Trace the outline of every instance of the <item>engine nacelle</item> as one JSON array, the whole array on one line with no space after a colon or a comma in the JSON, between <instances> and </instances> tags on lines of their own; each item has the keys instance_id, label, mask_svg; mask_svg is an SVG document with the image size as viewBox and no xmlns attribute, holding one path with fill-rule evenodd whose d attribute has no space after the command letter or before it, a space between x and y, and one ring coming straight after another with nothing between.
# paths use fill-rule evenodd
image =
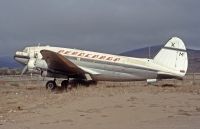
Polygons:
<instances>
[{"instance_id":1,"label":"engine nacelle","mask_svg":"<svg viewBox=\"0 0 200 129\"><path fill-rule=\"evenodd\" d=\"M34 58L30 58L32 59L29 59L27 66L28 67L28 71L33 71L35 69L35 65L36 59Z\"/></svg>"},{"instance_id":2,"label":"engine nacelle","mask_svg":"<svg viewBox=\"0 0 200 129\"><path fill-rule=\"evenodd\" d=\"M41 71L41 76L44 77L55 77L53 76L55 75L50 72L46 71Z\"/></svg>"},{"instance_id":3,"label":"engine nacelle","mask_svg":"<svg viewBox=\"0 0 200 129\"><path fill-rule=\"evenodd\" d=\"M48 74L48 72L46 71L41 71L41 76L44 77L49 77Z\"/></svg>"},{"instance_id":4,"label":"engine nacelle","mask_svg":"<svg viewBox=\"0 0 200 129\"><path fill-rule=\"evenodd\" d=\"M48 66L45 60L40 59L36 59L35 64L35 68L38 69L43 70L47 70L48 68Z\"/></svg>"}]
</instances>

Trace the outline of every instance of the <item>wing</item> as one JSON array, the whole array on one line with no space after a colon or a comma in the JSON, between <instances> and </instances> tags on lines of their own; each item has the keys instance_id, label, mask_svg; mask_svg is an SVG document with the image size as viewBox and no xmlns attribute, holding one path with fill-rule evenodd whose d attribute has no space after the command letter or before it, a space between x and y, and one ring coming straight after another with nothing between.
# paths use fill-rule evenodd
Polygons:
<instances>
[{"instance_id":1,"label":"wing","mask_svg":"<svg viewBox=\"0 0 200 129\"><path fill-rule=\"evenodd\" d=\"M42 53L43 58L46 62L48 66L48 70L49 68L50 70L64 73L68 75L83 75L86 73L76 65L69 60L67 59L63 56L62 55L52 51L46 50L41 50L41 55Z\"/></svg>"}]
</instances>

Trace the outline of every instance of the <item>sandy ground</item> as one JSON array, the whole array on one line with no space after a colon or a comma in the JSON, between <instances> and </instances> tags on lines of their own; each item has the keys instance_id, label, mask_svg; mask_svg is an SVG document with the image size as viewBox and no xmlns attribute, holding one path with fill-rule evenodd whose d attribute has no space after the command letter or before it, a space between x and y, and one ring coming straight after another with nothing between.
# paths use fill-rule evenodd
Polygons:
<instances>
[{"instance_id":1,"label":"sandy ground","mask_svg":"<svg viewBox=\"0 0 200 129\"><path fill-rule=\"evenodd\" d=\"M53 93L45 89L40 82L8 82L0 81L0 129L67 129L134 129L200 129L200 88L199 84L191 85L184 83L177 85L164 85L159 84L156 86L146 86L145 84L129 83L114 83L102 82L96 86L84 87L81 86L70 91L57 91Z\"/></svg>"}]
</instances>

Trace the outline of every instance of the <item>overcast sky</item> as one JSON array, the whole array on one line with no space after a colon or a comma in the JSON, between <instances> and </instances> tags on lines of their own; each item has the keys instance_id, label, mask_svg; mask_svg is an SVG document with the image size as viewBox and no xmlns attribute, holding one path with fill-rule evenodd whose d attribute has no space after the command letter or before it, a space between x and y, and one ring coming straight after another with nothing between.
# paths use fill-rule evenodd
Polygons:
<instances>
[{"instance_id":1,"label":"overcast sky","mask_svg":"<svg viewBox=\"0 0 200 129\"><path fill-rule=\"evenodd\" d=\"M163 44L172 36L178 36L183 39L187 46L187 47L200 49L200 7L199 9L200 1L196 0L0 0L0 55L12 55L16 50L23 49L23 47L38 44L65 47L77 48L102 52L113 53L117 53L150 45Z\"/></svg>"}]
</instances>

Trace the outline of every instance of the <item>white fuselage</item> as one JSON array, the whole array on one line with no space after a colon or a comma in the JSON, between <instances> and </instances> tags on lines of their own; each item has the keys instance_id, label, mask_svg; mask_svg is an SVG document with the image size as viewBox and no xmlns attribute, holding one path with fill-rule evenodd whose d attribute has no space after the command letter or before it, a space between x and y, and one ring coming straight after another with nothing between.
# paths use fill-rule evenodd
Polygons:
<instances>
[{"instance_id":1,"label":"white fuselage","mask_svg":"<svg viewBox=\"0 0 200 129\"><path fill-rule=\"evenodd\" d=\"M158 73L162 73L171 75L182 76L178 71L161 66L155 63L154 60L145 58L136 58L121 56L102 53L88 51L73 49L56 47L46 46L40 46L36 47L29 47L25 48L22 52L16 52L15 56L15 60L16 60L21 63L26 64L30 58L36 58L37 60L33 65L39 69L44 70L48 70L48 67L44 60L42 60L41 50L50 50L60 54L75 64L82 69L91 73L92 73L91 78L92 76L92 79L97 81L101 80L114 81L126 81L139 80L156 79ZM37 61L42 62L42 66L40 62L37 65Z\"/></svg>"}]
</instances>

